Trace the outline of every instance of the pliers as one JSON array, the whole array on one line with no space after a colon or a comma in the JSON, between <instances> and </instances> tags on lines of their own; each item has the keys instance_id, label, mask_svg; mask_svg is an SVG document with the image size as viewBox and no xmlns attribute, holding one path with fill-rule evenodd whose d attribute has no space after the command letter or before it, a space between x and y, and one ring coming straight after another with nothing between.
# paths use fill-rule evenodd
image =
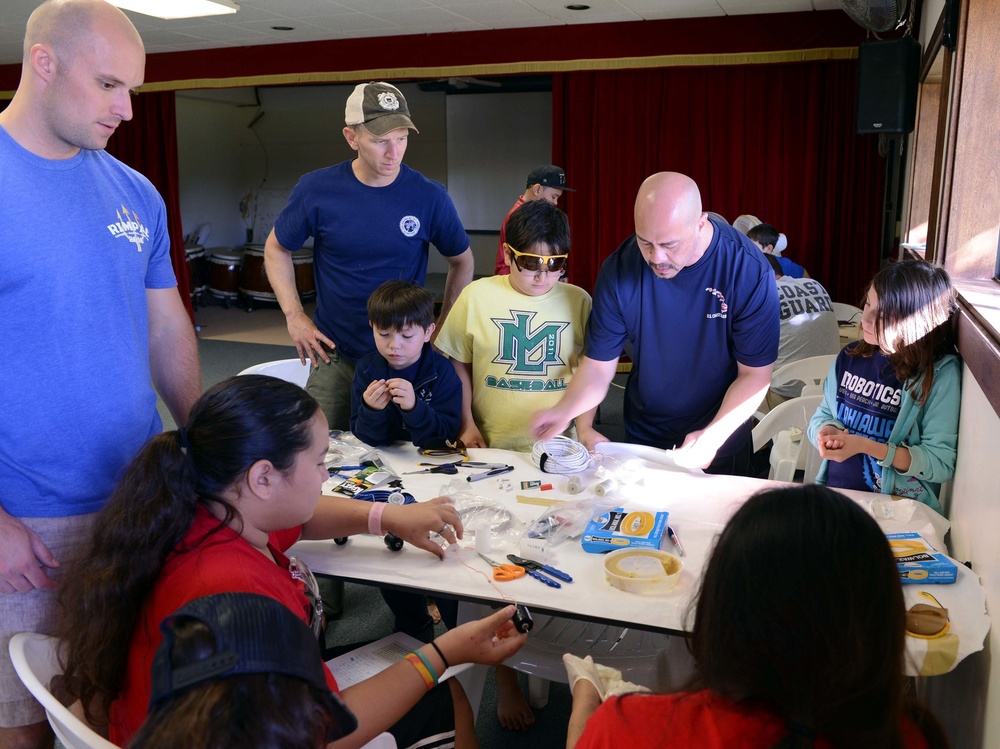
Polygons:
<instances>
[{"instance_id":1,"label":"pliers","mask_svg":"<svg viewBox=\"0 0 1000 749\"><path fill-rule=\"evenodd\" d=\"M562 588L561 584L552 578L556 578L565 582L573 582L572 577L561 571L533 560L522 558L512 554L508 554L507 559L514 564L525 568L528 575L553 588Z\"/></svg>"}]
</instances>

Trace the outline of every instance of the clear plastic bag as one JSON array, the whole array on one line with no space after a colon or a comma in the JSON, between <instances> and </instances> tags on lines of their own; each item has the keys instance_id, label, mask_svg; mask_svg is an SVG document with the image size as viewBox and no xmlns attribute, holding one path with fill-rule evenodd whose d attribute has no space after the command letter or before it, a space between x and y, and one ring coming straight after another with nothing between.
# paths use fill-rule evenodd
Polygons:
<instances>
[{"instance_id":1,"label":"clear plastic bag","mask_svg":"<svg viewBox=\"0 0 1000 749\"><path fill-rule=\"evenodd\" d=\"M501 545L508 542L513 543L524 533L527 524L518 518L499 501L479 494L469 488L468 483L459 479L454 479L448 484L442 487L442 493L452 499L462 521L465 532L474 535L488 531L492 540Z\"/></svg>"},{"instance_id":2,"label":"clear plastic bag","mask_svg":"<svg viewBox=\"0 0 1000 749\"><path fill-rule=\"evenodd\" d=\"M524 534L526 538L542 542L547 546L555 546L566 540L580 535L592 518L614 508L620 502L616 498L608 496L595 496L552 506L527 527Z\"/></svg>"}]
</instances>

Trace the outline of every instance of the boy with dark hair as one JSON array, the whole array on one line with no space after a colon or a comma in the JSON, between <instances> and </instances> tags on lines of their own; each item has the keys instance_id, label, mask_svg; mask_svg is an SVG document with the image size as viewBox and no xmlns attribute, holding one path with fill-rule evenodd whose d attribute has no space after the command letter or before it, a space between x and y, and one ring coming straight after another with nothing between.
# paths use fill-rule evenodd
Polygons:
<instances>
[{"instance_id":1,"label":"boy with dark hair","mask_svg":"<svg viewBox=\"0 0 1000 749\"><path fill-rule=\"evenodd\" d=\"M775 257L781 267L783 275L795 278L810 278L808 272L800 265L788 258L783 257L778 247L781 235L774 226L764 223L760 223L749 229L746 233L747 238L753 242L769 257Z\"/></svg>"},{"instance_id":2,"label":"boy with dark hair","mask_svg":"<svg viewBox=\"0 0 1000 749\"><path fill-rule=\"evenodd\" d=\"M467 447L486 447L530 451L534 443L530 426L531 413L557 403L580 359L591 302L588 292L571 284L558 282L566 272L571 237L566 215L552 204L542 200L525 203L514 211L507 222L505 254L512 273L479 279L463 290L437 338L436 346L451 359L463 384L461 438ZM580 441L592 450L594 443L607 440L592 430L593 410L578 417L576 424Z\"/></svg>"},{"instance_id":3,"label":"boy with dark hair","mask_svg":"<svg viewBox=\"0 0 1000 749\"><path fill-rule=\"evenodd\" d=\"M434 329L433 299L426 289L406 281L386 281L375 290L367 302L368 315L377 350L361 358L357 363L353 380L350 427L354 435L369 445L378 446L397 441L411 441L419 447L456 438L461 424L462 385L454 369L443 356L432 349L429 342Z\"/></svg>"},{"instance_id":4,"label":"boy with dark hair","mask_svg":"<svg viewBox=\"0 0 1000 749\"><path fill-rule=\"evenodd\" d=\"M539 200L524 203L511 213L506 224L505 262L510 266L510 275L497 275L476 280L462 291L436 340L437 347L450 358L462 382L462 423L459 437L467 447L486 447L530 451L534 444L529 421L536 410L554 405L563 394L582 353L586 326L591 307L591 297L581 287L559 282L566 272L571 240L567 216L550 202ZM525 730L536 720L521 691L515 670L499 665L496 670L498 720L506 729ZM590 449L607 439L592 429L596 408L576 417L577 437Z\"/></svg>"}]
</instances>

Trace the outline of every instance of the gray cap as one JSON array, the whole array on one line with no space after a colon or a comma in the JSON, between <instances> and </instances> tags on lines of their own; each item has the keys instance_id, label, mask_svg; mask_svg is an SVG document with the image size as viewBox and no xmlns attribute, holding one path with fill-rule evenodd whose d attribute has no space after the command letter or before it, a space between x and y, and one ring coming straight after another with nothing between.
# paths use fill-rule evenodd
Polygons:
<instances>
[{"instance_id":1,"label":"gray cap","mask_svg":"<svg viewBox=\"0 0 1000 749\"><path fill-rule=\"evenodd\" d=\"M397 88L385 82L371 82L357 85L347 101L345 112L345 124L349 126L362 125L375 136L382 136L391 131L400 128L408 128L419 132L411 119L405 98Z\"/></svg>"}]
</instances>

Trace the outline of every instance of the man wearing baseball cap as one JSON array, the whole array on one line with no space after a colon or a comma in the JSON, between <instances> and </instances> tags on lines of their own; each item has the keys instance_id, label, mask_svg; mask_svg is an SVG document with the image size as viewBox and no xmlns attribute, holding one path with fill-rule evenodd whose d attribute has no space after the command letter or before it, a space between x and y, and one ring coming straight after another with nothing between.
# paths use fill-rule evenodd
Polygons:
<instances>
[{"instance_id":1,"label":"man wearing baseball cap","mask_svg":"<svg viewBox=\"0 0 1000 749\"><path fill-rule=\"evenodd\" d=\"M566 176L563 168L553 165L538 166L530 172L528 176L525 190L505 216L501 225L498 249L495 264L495 275L506 275L510 273L510 269L505 260L506 224L511 214L524 203L541 200L556 206L563 193L576 191L566 186Z\"/></svg>"},{"instance_id":2,"label":"man wearing baseball cap","mask_svg":"<svg viewBox=\"0 0 1000 749\"><path fill-rule=\"evenodd\" d=\"M358 84L346 102L344 136L357 155L354 159L304 175L293 190L265 244L265 270L286 318L288 330L303 363L308 356L313 365L306 389L319 401L332 429L349 429L351 387L356 360L376 350L367 317L367 298L385 280L402 280L424 285L430 243L446 258L449 267L438 330L459 292L472 280L474 262L468 237L446 188L402 164L410 129L417 133L404 96L396 87L382 81ZM296 290L291 252L299 249L312 236L318 307L313 321L305 314Z\"/></svg>"}]
</instances>

